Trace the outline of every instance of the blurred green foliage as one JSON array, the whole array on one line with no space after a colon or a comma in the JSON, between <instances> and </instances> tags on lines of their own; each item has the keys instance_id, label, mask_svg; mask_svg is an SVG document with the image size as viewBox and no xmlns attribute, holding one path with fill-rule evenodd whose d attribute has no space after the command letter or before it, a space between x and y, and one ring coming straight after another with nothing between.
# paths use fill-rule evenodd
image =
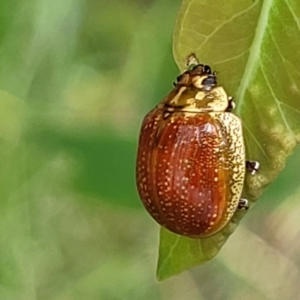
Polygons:
<instances>
[{"instance_id":1,"label":"blurred green foliage","mask_svg":"<svg viewBox=\"0 0 300 300\"><path fill-rule=\"evenodd\" d=\"M179 2L169 1L94 1L72 0L32 1L0 1L0 39L1 45L0 92L1 192L1 215L0 228L1 236L0 299L159 299L159 294L154 277L156 252L151 243L156 244L155 227L143 210L136 193L134 176L137 135L143 115L167 90L177 72L171 53L171 38Z\"/></svg>"},{"instance_id":2,"label":"blurred green foliage","mask_svg":"<svg viewBox=\"0 0 300 300\"><path fill-rule=\"evenodd\" d=\"M155 279L158 237L158 227L142 208L135 189L134 175L136 144L140 123L145 113L168 92L178 71L172 57L172 34L180 1L169 0L159 1L126 0L122 1L44 0L13 1L1 0L0 5L0 144L1 209L0 214L0 299L98 300L133 299L268 299L268 291L248 282L245 274L229 268L226 264L226 255L194 272L186 273L159 285ZM290 166L290 173L282 177L264 198L256 210L247 215L245 223L254 236L263 235L267 228L261 230L256 227L263 222L265 213L280 207L285 196L299 184L297 166L300 162L296 156ZM235 250L236 243L233 237L224 249L231 249L234 256L244 254ZM240 298L243 288L248 294L247 298Z\"/></svg>"}]
</instances>

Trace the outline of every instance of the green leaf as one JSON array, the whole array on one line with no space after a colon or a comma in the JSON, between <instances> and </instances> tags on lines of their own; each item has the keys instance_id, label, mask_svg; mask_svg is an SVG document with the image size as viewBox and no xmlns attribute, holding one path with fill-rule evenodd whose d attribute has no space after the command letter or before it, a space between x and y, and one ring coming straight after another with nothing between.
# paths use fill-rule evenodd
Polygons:
<instances>
[{"instance_id":1,"label":"green leaf","mask_svg":"<svg viewBox=\"0 0 300 300\"><path fill-rule=\"evenodd\" d=\"M300 47L300 5L298 0L254 0L234 0L230 1L218 0L183 0L174 34L174 57L180 69L184 69L186 57L191 53L195 53L202 63L209 64L218 72L218 82L225 87L229 94L235 97L237 106L235 113L242 118L248 159L260 161L260 171L256 176L247 175L243 195L253 204L284 167L286 160L300 140L300 92L298 83L300 82L300 56L298 55ZM157 275L158 279L162 280L197 265L202 264L217 254L244 214L243 212L237 212L231 222L218 234L209 238L198 240L181 237L162 229L161 234Z\"/></svg>"}]
</instances>

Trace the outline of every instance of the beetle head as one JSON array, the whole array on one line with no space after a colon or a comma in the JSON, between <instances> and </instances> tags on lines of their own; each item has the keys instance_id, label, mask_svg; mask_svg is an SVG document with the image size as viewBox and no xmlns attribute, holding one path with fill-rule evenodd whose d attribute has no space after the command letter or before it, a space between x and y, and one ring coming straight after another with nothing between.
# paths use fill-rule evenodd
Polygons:
<instances>
[{"instance_id":1,"label":"beetle head","mask_svg":"<svg viewBox=\"0 0 300 300\"><path fill-rule=\"evenodd\" d=\"M229 109L228 97L223 88L217 85L217 74L211 70L209 65L200 64L195 55L193 54L188 57L186 65L188 69L177 77L177 82L173 84L176 86L167 97L163 99L162 106L168 107L169 110L178 109L183 111L204 112L211 112L209 111L222 112Z\"/></svg>"},{"instance_id":2,"label":"beetle head","mask_svg":"<svg viewBox=\"0 0 300 300\"><path fill-rule=\"evenodd\" d=\"M187 86L195 86L195 87L204 91L209 91L214 87L217 85L216 74L216 72L212 72L210 66L201 64L200 64L192 66L191 69L189 69L183 73L178 76L177 77L177 82L175 85L177 84Z\"/></svg>"},{"instance_id":3,"label":"beetle head","mask_svg":"<svg viewBox=\"0 0 300 300\"><path fill-rule=\"evenodd\" d=\"M173 84L176 86L176 84L186 86L193 86L205 92L211 91L217 84L216 76L216 72L212 72L211 67L208 65L200 64L197 58L194 53L193 53L188 56L186 63L187 70L181 74L177 78L177 83Z\"/></svg>"}]
</instances>

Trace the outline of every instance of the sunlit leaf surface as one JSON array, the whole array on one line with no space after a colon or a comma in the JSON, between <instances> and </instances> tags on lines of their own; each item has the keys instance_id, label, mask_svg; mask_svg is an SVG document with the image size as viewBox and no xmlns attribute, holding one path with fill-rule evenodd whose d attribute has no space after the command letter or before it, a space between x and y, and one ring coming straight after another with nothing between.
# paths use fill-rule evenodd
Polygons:
<instances>
[{"instance_id":1,"label":"sunlit leaf surface","mask_svg":"<svg viewBox=\"0 0 300 300\"><path fill-rule=\"evenodd\" d=\"M247 174L243 196L250 200L252 204L256 201L264 190L274 179L284 167L287 158L292 152L300 138L300 67L300 3L296 0L257 0L253 1L245 0L224 1L220 0L211 1L201 0L185 0L182 4L174 35L174 42L173 46L175 59L181 71L184 70L185 59L193 51L202 62L211 65L218 73L218 80L235 99L237 106L234 112L242 118L248 159L259 161L261 165L259 174L252 176ZM227 227L218 234L202 241L183 238L163 230L161 234L158 270L158 278L163 279L196 265L201 264L215 256L234 229L244 213L238 213Z\"/></svg>"}]
</instances>

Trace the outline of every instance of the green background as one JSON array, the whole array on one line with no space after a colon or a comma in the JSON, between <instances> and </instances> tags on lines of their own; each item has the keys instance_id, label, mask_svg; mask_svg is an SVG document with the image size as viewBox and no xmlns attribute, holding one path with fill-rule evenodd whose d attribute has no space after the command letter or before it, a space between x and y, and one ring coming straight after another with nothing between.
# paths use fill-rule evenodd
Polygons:
<instances>
[{"instance_id":1,"label":"green background","mask_svg":"<svg viewBox=\"0 0 300 300\"><path fill-rule=\"evenodd\" d=\"M300 277L299 264L300 234L299 169L299 150L289 161L286 169L267 191L252 211L248 213L216 259L202 266L160 283L155 280L159 228L143 209L135 189L135 158L139 128L144 115L172 89L172 82L179 72L172 58L172 34L180 1L169 0L159 1L126 0L122 1L66 0L38 0L15 1L1 0L0 5L0 187L0 299L51 299L55 300L100 299L173 299L279 299L280 295L285 295L285 299L296 299Z\"/></svg>"}]
</instances>

